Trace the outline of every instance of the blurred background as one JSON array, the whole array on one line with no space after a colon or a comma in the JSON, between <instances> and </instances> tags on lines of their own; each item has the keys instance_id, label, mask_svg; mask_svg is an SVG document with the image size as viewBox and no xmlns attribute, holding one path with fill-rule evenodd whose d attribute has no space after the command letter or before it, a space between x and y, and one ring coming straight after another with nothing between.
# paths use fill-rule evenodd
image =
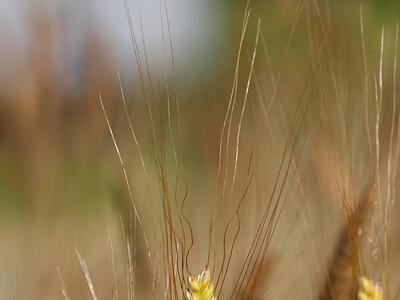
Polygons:
<instances>
[{"instance_id":1,"label":"blurred background","mask_svg":"<svg viewBox=\"0 0 400 300\"><path fill-rule=\"evenodd\" d=\"M90 299L74 248L78 248L86 258L99 288L99 299L111 299L110 236L115 238L120 230L120 219L129 215L130 204L121 170L98 99L100 91L109 117L130 171L131 179L138 195L144 194L146 183L124 112L119 78L145 160L151 161L152 153L150 124L147 119L144 84L148 92L147 97L165 109L166 90L179 97L181 112L181 129L178 137L191 191L199 202L207 193L204 188L210 180L209 169L217 169L217 152L221 129L232 82L246 1L176 0L23 0L0 0L0 271L0 299L62 299L61 286L64 279L72 299ZM312 44L308 38L308 23L312 18L305 8L294 35L290 51L285 51L297 5L295 0L252 1L252 12L243 59L251 57L258 17L262 22L262 34L269 51L270 61L260 59L256 64L261 83L260 93L271 94L272 84L267 82L268 72L282 73L282 93L284 112L292 113L299 97L306 82L312 59ZM363 5L368 53L373 69L378 63L380 32L385 25L389 48L394 45L393 39L396 23L400 16L400 2L395 0L326 0L318 4L329 13L332 32L338 32L336 43L346 49L343 53L343 64L361 56L359 6ZM278 144L285 141L283 133L290 125L278 110L271 115ZM146 62L142 79L134 55ZM247 76L249 60L240 71ZM342 67L351 78L351 65ZM138 262L145 251L138 249ZM144 212L149 204L145 201L141 205ZM125 264L121 258L120 269ZM252 130L250 125L243 132Z\"/></svg>"}]
</instances>

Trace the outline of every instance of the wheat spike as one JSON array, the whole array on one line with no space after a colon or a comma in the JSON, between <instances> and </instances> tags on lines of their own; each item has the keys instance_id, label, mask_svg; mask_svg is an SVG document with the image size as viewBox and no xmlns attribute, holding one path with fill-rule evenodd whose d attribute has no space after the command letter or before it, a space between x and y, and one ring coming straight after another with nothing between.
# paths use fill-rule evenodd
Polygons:
<instances>
[{"instance_id":1,"label":"wheat spike","mask_svg":"<svg viewBox=\"0 0 400 300\"><path fill-rule=\"evenodd\" d=\"M358 249L358 230L363 228L370 209L370 197L371 185L368 185L365 189L360 198L357 206L352 212L348 218L347 223L341 231L331 262L328 267L328 271L324 285L319 297L319 300L337 300L356 299L358 288L358 274L359 270Z\"/></svg>"}]
</instances>

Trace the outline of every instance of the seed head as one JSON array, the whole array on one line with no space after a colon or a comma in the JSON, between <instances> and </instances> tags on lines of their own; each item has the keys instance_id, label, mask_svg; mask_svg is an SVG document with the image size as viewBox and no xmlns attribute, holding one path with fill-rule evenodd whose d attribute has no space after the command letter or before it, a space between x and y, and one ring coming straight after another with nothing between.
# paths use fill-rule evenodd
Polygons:
<instances>
[{"instance_id":1,"label":"seed head","mask_svg":"<svg viewBox=\"0 0 400 300\"><path fill-rule=\"evenodd\" d=\"M360 288L358 294L358 299L361 300L382 300L382 290L380 286L376 283L372 281L365 277L361 277L360 280Z\"/></svg>"},{"instance_id":2,"label":"seed head","mask_svg":"<svg viewBox=\"0 0 400 300\"><path fill-rule=\"evenodd\" d=\"M189 300L216 300L215 296L214 295L214 286L210 281L210 273L207 269L200 274L194 278L194 277L190 276L189 279L189 288L186 292L186 298Z\"/></svg>"}]
</instances>

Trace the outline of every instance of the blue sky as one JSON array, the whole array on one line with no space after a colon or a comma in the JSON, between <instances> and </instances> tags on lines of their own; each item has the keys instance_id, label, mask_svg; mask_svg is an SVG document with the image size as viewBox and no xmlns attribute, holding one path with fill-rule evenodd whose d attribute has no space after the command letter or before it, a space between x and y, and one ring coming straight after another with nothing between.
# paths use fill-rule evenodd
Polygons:
<instances>
[{"instance_id":1,"label":"blue sky","mask_svg":"<svg viewBox=\"0 0 400 300\"><path fill-rule=\"evenodd\" d=\"M132 58L133 51L126 12L124 5L124 0L0 0L0 35L3 42L0 46L0 63L2 67L0 74L0 82L12 77L13 72L25 64L31 50L31 22L34 12L40 12L40 16L48 16L55 33L54 39L58 53L53 58L56 66L61 61L64 65L59 66L67 77L73 77L81 62L82 51L89 32L94 29L98 32L99 38L104 46L109 49L108 36L109 31L113 46L116 50L119 61L123 72L134 75L135 71ZM216 55L224 40L223 27L218 25L221 20L221 7L216 1L208 0L127 0L133 20L135 32L138 37L139 48L143 49L139 16L142 16L145 41L152 68L157 72L164 72L170 68L170 53L164 54L164 49L169 50L169 41L165 48L162 36L161 13L164 19L164 29L166 29L165 4L167 8L172 34L176 71L183 78L202 72L206 64L211 62Z\"/></svg>"}]
</instances>

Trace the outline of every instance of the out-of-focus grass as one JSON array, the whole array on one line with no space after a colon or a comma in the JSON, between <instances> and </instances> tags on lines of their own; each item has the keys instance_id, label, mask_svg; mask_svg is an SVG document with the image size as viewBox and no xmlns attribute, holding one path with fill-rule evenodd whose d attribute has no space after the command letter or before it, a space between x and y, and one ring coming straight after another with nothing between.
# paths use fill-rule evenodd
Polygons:
<instances>
[{"instance_id":1,"label":"out-of-focus grass","mask_svg":"<svg viewBox=\"0 0 400 300\"><path fill-rule=\"evenodd\" d=\"M106 170L112 168L109 164L112 160L113 150L107 142L107 134L104 130L104 123L97 102L97 90L108 90L116 108L115 118L123 120L123 113L118 107L120 103L120 96L114 82L116 78L112 69L108 69L99 61L100 67L95 67L96 62L87 64L88 70L82 69L93 77L86 78L94 81L100 78L102 81L95 82L74 99L65 90L65 95L53 100L62 102L55 105L57 109L46 109L41 112L32 127L33 132L42 130L42 138L28 137L32 133L24 131L21 124L31 117L29 111L35 111L47 106L53 99L45 99L48 94L38 95L39 99L33 101L23 98L17 99L20 103L13 99L0 102L5 115L3 119L3 138L0 142L1 157L1 184L0 193L4 195L0 200L6 208L2 212L23 210L29 197L24 190L34 198L36 193L43 193L37 196L44 202L50 202L51 210L63 207L57 199L69 205L85 206L84 202L101 203L106 200L101 195L110 190L108 176L113 176ZM307 34L300 30L294 34L291 50L285 58L283 54L295 7L296 1L253 1L253 22L259 17L263 18L262 29L271 57L272 68L279 69L282 63L287 66L284 70L284 76L289 78L287 85L294 90L301 86L303 70L308 68L309 62L306 51ZM397 1L332 1L328 2L333 15L333 24L339 28L345 28L349 39L345 41L348 45L347 59L360 55L358 5L364 5L366 24L368 54L371 59L378 57L378 47L373 47L379 37L381 25L387 25L386 36L393 35L393 29L399 13ZM199 101L208 107L208 102L223 102L227 97L232 69L231 65L234 60L236 43L240 29L240 18L245 5L242 1L226 3L226 13L221 26L226 27L229 44L225 47L221 60L225 69L218 81L201 87L201 90L185 90L184 86L180 89L182 101L193 103L194 109ZM33 153L35 146L41 143L49 148L50 156L46 157L39 145L37 163ZM141 118L137 127L138 132L148 130L148 125ZM24 87L25 78L16 78L13 87ZM218 116L225 105L215 105L214 116ZM17 89L3 94L3 98L17 94ZM102 158L94 157L99 150L107 154ZM59 90L58 86L44 86L45 90ZM38 75L38 86L45 84L40 82L42 75L33 73L32 77ZM28 185L39 185L36 190L30 192ZM46 175L41 178L34 178L35 183L29 183L32 177L39 177L41 173ZM29 173L31 168L38 168L37 172ZM39 139L49 140L48 146ZM37 45L38 48L46 49L46 45ZM55 127L46 134L46 128ZM187 129L190 132L192 125L188 124ZM118 169L110 173L118 175ZM218 123L214 122L216 132ZM47 114L57 113L53 117ZM184 153L191 153L192 148ZM259 76L267 76L261 72ZM261 68L265 67L264 61ZM261 87L265 90L269 87Z\"/></svg>"}]
</instances>

